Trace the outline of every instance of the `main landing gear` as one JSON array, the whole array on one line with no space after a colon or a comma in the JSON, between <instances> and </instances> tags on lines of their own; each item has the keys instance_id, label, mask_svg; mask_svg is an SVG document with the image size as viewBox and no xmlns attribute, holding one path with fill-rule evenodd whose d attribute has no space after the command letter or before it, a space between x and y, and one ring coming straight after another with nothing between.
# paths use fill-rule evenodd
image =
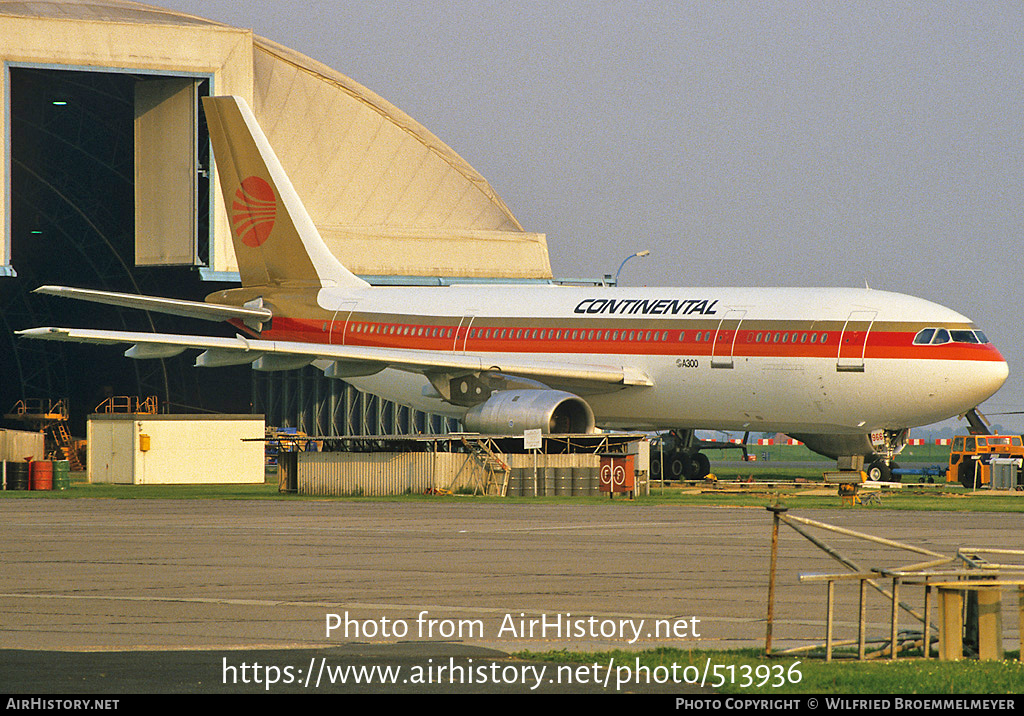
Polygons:
<instances>
[{"instance_id":1,"label":"main landing gear","mask_svg":"<svg viewBox=\"0 0 1024 716\"><path fill-rule=\"evenodd\" d=\"M652 479L675 480L703 480L711 471L709 458L701 452L702 442L694 437L694 430L674 430L659 435L651 445L650 471Z\"/></svg>"}]
</instances>

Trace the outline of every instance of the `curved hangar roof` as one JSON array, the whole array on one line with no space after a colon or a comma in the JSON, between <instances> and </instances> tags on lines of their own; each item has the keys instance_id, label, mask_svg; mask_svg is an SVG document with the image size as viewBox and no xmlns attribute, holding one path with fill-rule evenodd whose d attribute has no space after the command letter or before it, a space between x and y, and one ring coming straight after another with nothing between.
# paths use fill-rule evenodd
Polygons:
<instances>
[{"instance_id":1,"label":"curved hangar roof","mask_svg":"<svg viewBox=\"0 0 1024 716\"><path fill-rule=\"evenodd\" d=\"M149 76L210 79L210 94L238 94L248 100L327 243L346 266L362 275L549 278L551 274L545 236L525 231L487 181L457 154L408 115L358 83L320 63L249 31L160 8L123 1L0 2L0 54L7 66L125 72ZM212 271L232 271L236 268L220 191L211 192L215 208L209 260ZM161 163L140 157L139 123L137 119L136 168L137 216L166 195L167 176L160 176L147 183L147 166Z\"/></svg>"}]
</instances>

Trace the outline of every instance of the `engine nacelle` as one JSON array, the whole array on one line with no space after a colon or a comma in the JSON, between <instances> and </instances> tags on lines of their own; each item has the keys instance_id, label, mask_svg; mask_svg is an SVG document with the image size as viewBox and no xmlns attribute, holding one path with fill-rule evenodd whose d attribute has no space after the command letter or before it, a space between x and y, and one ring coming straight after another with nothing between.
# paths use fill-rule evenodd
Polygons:
<instances>
[{"instance_id":1,"label":"engine nacelle","mask_svg":"<svg viewBox=\"0 0 1024 716\"><path fill-rule=\"evenodd\" d=\"M529 429L540 429L547 434L574 434L591 433L595 431L595 420L592 408L581 398L568 392L553 390L525 390L496 391L486 401L471 408L462 420L466 430L485 434L518 435Z\"/></svg>"}]
</instances>

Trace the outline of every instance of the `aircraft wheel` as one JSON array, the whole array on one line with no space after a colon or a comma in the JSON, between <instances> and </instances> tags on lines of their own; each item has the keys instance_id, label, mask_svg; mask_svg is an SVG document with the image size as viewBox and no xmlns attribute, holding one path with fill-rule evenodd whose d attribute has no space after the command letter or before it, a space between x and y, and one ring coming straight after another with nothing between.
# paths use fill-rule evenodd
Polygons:
<instances>
[{"instance_id":1,"label":"aircraft wheel","mask_svg":"<svg viewBox=\"0 0 1024 716\"><path fill-rule=\"evenodd\" d=\"M661 462L659 458L651 458L649 467L651 479L663 479Z\"/></svg>"},{"instance_id":2,"label":"aircraft wheel","mask_svg":"<svg viewBox=\"0 0 1024 716\"><path fill-rule=\"evenodd\" d=\"M870 465L867 471L868 480L875 482L884 481L891 481L892 475L891 469L889 465L886 465L884 461L876 461Z\"/></svg>"},{"instance_id":3,"label":"aircraft wheel","mask_svg":"<svg viewBox=\"0 0 1024 716\"><path fill-rule=\"evenodd\" d=\"M707 476L711 472L710 467L710 461L708 457L702 453L698 453L693 456L693 463L694 479L701 479Z\"/></svg>"},{"instance_id":4,"label":"aircraft wheel","mask_svg":"<svg viewBox=\"0 0 1024 716\"><path fill-rule=\"evenodd\" d=\"M670 471L670 479L679 480L692 479L690 476L692 469L690 458L684 454L677 454L671 458L669 465Z\"/></svg>"}]
</instances>

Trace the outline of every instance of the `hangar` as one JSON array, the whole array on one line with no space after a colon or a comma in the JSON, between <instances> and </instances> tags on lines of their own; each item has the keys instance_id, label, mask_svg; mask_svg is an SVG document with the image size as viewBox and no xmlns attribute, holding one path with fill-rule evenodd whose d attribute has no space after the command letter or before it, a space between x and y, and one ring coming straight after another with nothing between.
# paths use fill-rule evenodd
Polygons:
<instances>
[{"instance_id":1,"label":"hangar","mask_svg":"<svg viewBox=\"0 0 1024 716\"><path fill-rule=\"evenodd\" d=\"M376 434L444 430L443 420L384 403L310 369L254 376L249 366L208 370L193 369L190 357L143 361L127 360L118 349L16 340L13 331L39 325L76 325L174 332L207 332L211 328L167 315L152 315L30 293L39 285L54 284L197 299L237 282L237 269L198 98L218 94L238 94L249 102L327 243L344 264L372 283L430 283L489 280L546 281L551 278L545 235L526 232L483 177L445 144L404 112L339 72L251 31L156 7L118 0L63 0L59 2L0 2L4 155L0 168L2 217L0 245L0 409L20 399L70 399L73 429L83 430L85 414L110 395L156 395L174 411L263 412L271 424L290 425L314 434Z\"/></svg>"}]
</instances>

